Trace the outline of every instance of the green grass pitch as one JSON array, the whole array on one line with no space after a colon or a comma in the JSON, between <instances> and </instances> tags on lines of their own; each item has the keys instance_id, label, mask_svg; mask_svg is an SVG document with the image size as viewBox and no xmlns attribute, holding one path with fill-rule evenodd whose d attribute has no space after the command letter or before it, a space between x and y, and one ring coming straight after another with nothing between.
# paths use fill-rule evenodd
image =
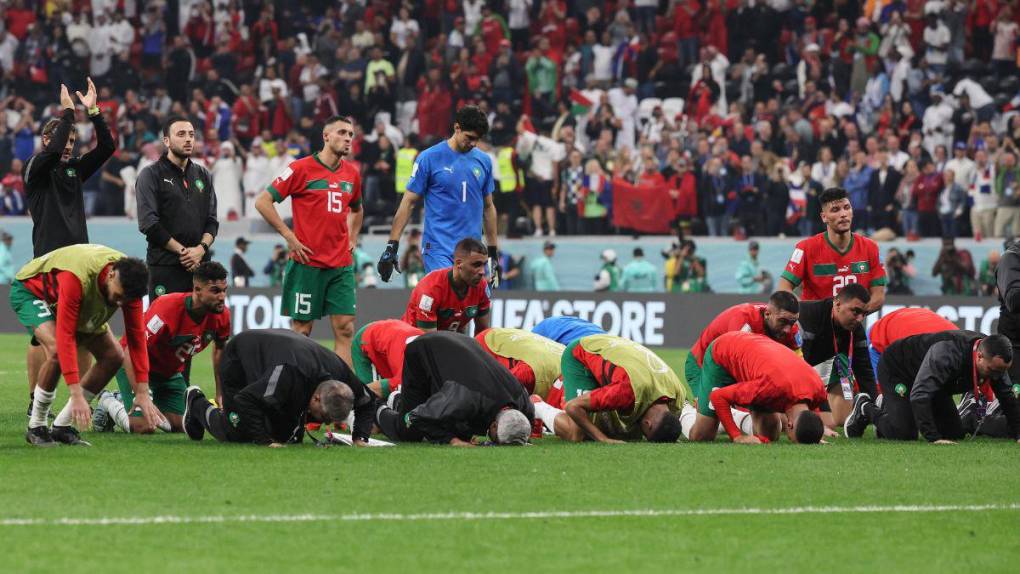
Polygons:
<instances>
[{"instance_id":1,"label":"green grass pitch","mask_svg":"<svg viewBox=\"0 0 1020 574\"><path fill-rule=\"evenodd\" d=\"M410 444L390 449L315 448L307 444L278 450L205 441L196 445L182 435L85 434L95 448L32 449L23 442L26 401L24 362L25 336L3 335L0 342L0 570L6 572L311 572L643 572L666 571L735 572L1015 572L1020 561L1020 445L1005 441L978 440L950 447L838 439L826 446L709 444L568 445L548 438L527 449L465 449ZM195 360L192 379L211 389L210 357L206 353ZM661 354L679 371L684 352L667 349ZM957 508L932 512L933 505ZM62 387L57 405L67 399Z\"/></svg>"}]
</instances>

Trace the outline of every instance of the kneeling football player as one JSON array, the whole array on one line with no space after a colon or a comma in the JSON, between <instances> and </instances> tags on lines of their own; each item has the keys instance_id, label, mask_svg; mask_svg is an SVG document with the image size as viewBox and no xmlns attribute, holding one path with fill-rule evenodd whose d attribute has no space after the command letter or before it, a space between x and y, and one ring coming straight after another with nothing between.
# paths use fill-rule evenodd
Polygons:
<instances>
[{"instance_id":1,"label":"kneeling football player","mask_svg":"<svg viewBox=\"0 0 1020 574\"><path fill-rule=\"evenodd\" d=\"M11 304L19 320L43 347L46 358L40 369L26 436L27 442L35 446L52 446L59 443L88 446L72 423L84 429L91 421L89 402L110 380L122 364L124 352L110 331L107 322L120 308L123 313L128 349L132 357L139 393L145 395L136 402L149 424L155 424L159 417L159 412L148 397L148 358L146 352L141 298L147 293L148 271L143 262L102 245L80 244L57 249L30 261L17 273L10 294ZM71 398L54 421L52 433L47 426L47 419L61 374L69 387ZM96 359L96 363L78 380L78 344L85 347Z\"/></svg>"},{"instance_id":2,"label":"kneeling football player","mask_svg":"<svg viewBox=\"0 0 1020 574\"><path fill-rule=\"evenodd\" d=\"M226 344L219 369L222 400L219 407L212 405L197 386L189 387L185 398L184 430L192 440L201 440L206 430L221 442L246 442L276 447L303 440L306 422L343 423L352 409L355 416L352 435L355 446L366 446L372 428L375 397L336 354L316 341L290 330L268 329L246 331L234 337Z\"/></svg>"},{"instance_id":3,"label":"kneeling football player","mask_svg":"<svg viewBox=\"0 0 1020 574\"><path fill-rule=\"evenodd\" d=\"M391 393L397 391L401 385L401 373L403 368L405 348L408 344L423 333L423 331L400 320L390 319L368 323L355 334L352 346L352 367L359 380L365 381L372 392L383 399L387 399Z\"/></svg>"},{"instance_id":4,"label":"kneeling football player","mask_svg":"<svg viewBox=\"0 0 1020 574\"><path fill-rule=\"evenodd\" d=\"M193 273L193 292L166 294L156 299L145 312L146 344L150 366L149 388L154 402L165 419L158 424L161 429L170 432L183 432L184 397L188 386L183 374L187 362L210 344L214 345L212 359L217 401L221 400L218 370L223 349L231 331L230 313L225 304L227 289L227 272L220 263L209 261L200 264ZM124 365L117 373L117 381L120 391L119 397L108 391L100 394L93 420L95 431L111 431L115 425L125 432L150 433L154 430L137 411L133 412L136 383L130 359L126 355ZM125 337L120 343L125 347L127 342Z\"/></svg>"},{"instance_id":5,"label":"kneeling football player","mask_svg":"<svg viewBox=\"0 0 1020 574\"><path fill-rule=\"evenodd\" d=\"M688 396L687 389L672 369L649 349L623 338L609 335L590 335L576 340L565 348L561 362L564 390L564 411L545 403L535 403L536 413L550 430L563 440L579 443L587 438L606 443L618 443L643 437L652 442L675 442L682 432L676 413Z\"/></svg>"},{"instance_id":6,"label":"kneeling football player","mask_svg":"<svg viewBox=\"0 0 1020 574\"><path fill-rule=\"evenodd\" d=\"M392 398L393 408L381 405L376 412L377 424L391 440L417 442L427 440L432 443L456 446L474 446L474 436L486 434L497 445L518 445L527 443L534 418L534 410L528 393L509 371L468 336L447 332L424 334L407 345L400 394Z\"/></svg>"},{"instance_id":7,"label":"kneeling football player","mask_svg":"<svg viewBox=\"0 0 1020 574\"><path fill-rule=\"evenodd\" d=\"M825 388L817 372L791 349L765 336L741 331L722 334L705 349L701 378L695 391L698 397L698 407L685 406L681 419L685 435L692 441L715 441L720 422L734 443L755 444L778 440L783 424L779 413L785 413L788 437L797 443L818 443L825 432L820 416L811 410L823 405L827 397ZM750 410L751 432L745 434L734 420L732 407L742 407Z\"/></svg>"},{"instance_id":8,"label":"kneeling football player","mask_svg":"<svg viewBox=\"0 0 1020 574\"><path fill-rule=\"evenodd\" d=\"M527 331L510 328L491 328L478 333L475 337L482 347L511 372L530 394L536 395L544 401L556 406L561 405L563 395L561 377L561 363L564 345Z\"/></svg>"}]
</instances>

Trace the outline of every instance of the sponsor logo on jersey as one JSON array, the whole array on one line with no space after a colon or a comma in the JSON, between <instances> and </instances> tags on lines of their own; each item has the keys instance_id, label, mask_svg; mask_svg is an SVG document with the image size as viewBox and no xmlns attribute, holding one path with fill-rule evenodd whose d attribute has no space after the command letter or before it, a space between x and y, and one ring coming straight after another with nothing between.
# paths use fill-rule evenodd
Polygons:
<instances>
[{"instance_id":1,"label":"sponsor logo on jersey","mask_svg":"<svg viewBox=\"0 0 1020 574\"><path fill-rule=\"evenodd\" d=\"M846 273L850 271L850 266L845 265L838 268L838 273Z\"/></svg>"},{"instance_id":2,"label":"sponsor logo on jersey","mask_svg":"<svg viewBox=\"0 0 1020 574\"><path fill-rule=\"evenodd\" d=\"M803 258L804 252L801 248L795 248L790 261L795 264L800 264Z\"/></svg>"},{"instance_id":3,"label":"sponsor logo on jersey","mask_svg":"<svg viewBox=\"0 0 1020 574\"><path fill-rule=\"evenodd\" d=\"M448 166L444 166L442 169L447 172L452 174L453 172L454 174L454 170L452 167Z\"/></svg>"},{"instance_id":4,"label":"sponsor logo on jersey","mask_svg":"<svg viewBox=\"0 0 1020 574\"><path fill-rule=\"evenodd\" d=\"M419 302L419 309L426 312L431 312L434 304L434 299L430 296L423 294Z\"/></svg>"},{"instance_id":5,"label":"sponsor logo on jersey","mask_svg":"<svg viewBox=\"0 0 1020 574\"><path fill-rule=\"evenodd\" d=\"M164 326L165 322L157 315L153 315L153 317L149 321L147 325L147 329L150 333L154 334L158 333L160 329Z\"/></svg>"}]
</instances>

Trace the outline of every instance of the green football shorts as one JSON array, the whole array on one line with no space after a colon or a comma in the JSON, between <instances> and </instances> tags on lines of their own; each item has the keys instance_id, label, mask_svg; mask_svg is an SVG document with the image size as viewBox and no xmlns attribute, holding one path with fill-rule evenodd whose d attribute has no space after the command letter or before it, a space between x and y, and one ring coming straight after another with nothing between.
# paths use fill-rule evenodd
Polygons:
<instances>
[{"instance_id":1,"label":"green football shorts","mask_svg":"<svg viewBox=\"0 0 1020 574\"><path fill-rule=\"evenodd\" d=\"M287 263L284 272L282 290L283 299L282 306L282 314L300 321L310 321L333 315L355 315L356 303L356 285L353 265L336 268L321 268L305 265L292 260Z\"/></svg>"},{"instance_id":2,"label":"green football shorts","mask_svg":"<svg viewBox=\"0 0 1020 574\"><path fill-rule=\"evenodd\" d=\"M153 402L160 411L165 414L173 414L183 416L185 408L185 396L188 385L184 378L182 373L178 373L168 378L164 378L154 374L150 373L149 389ZM117 371L116 379L121 395L121 399L127 411L134 416L142 416L140 412L132 413L134 398L134 393L131 387L125 370L122 368Z\"/></svg>"},{"instance_id":3,"label":"green football shorts","mask_svg":"<svg viewBox=\"0 0 1020 574\"><path fill-rule=\"evenodd\" d=\"M598 384L592 373L577 359L573 355L573 351L580 343L581 339L577 339L566 346L561 358L561 365L563 382L564 404L577 397L598 388Z\"/></svg>"},{"instance_id":4,"label":"green football shorts","mask_svg":"<svg viewBox=\"0 0 1020 574\"><path fill-rule=\"evenodd\" d=\"M714 361L712 354L714 343L706 348L703 358L700 376L697 384L691 384L692 389L698 400L698 411L701 415L716 417L715 411L711 406L710 395L713 389L735 384L735 379L724 369Z\"/></svg>"},{"instance_id":5,"label":"green football shorts","mask_svg":"<svg viewBox=\"0 0 1020 574\"><path fill-rule=\"evenodd\" d=\"M55 307L40 299L27 289L21 281L15 280L11 286L9 297L11 305L19 322L28 330L29 334L34 336L35 329L46 322L55 321Z\"/></svg>"}]
</instances>

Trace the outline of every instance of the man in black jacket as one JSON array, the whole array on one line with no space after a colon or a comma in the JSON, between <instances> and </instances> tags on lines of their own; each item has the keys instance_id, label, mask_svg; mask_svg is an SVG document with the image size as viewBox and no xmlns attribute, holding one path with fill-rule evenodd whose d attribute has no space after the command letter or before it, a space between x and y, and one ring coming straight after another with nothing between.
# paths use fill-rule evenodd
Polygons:
<instances>
[{"instance_id":1,"label":"man in black jacket","mask_svg":"<svg viewBox=\"0 0 1020 574\"><path fill-rule=\"evenodd\" d=\"M881 407L872 402L869 396L863 393L855 399L853 410L845 426L846 435L852 438L861 436L869 423L875 424L878 438L894 440L916 440L919 432L929 443L950 444L964 437L964 429L952 395L969 391L982 398L979 388L984 384L990 385L1008 422L1010 437L1020 442L1020 386L1012 385L1008 372L1013 356L1010 341L1002 335L986 335L972 331L956 330L906 337L890 345L879 361L879 376L885 390Z\"/></svg>"},{"instance_id":2,"label":"man in black jacket","mask_svg":"<svg viewBox=\"0 0 1020 574\"><path fill-rule=\"evenodd\" d=\"M193 440L200 440L207 429L217 440L229 442L248 442L276 446L302 439L306 422L338 423L345 421L350 411L354 411L353 439L356 446L365 446L372 430L375 396L334 353L313 340L289 330L269 329L242 332L227 343L220 365L220 388L216 389L219 408L213 406L196 386L188 389L184 429Z\"/></svg>"},{"instance_id":3,"label":"man in black jacket","mask_svg":"<svg viewBox=\"0 0 1020 574\"><path fill-rule=\"evenodd\" d=\"M875 374L870 362L868 344L863 323L865 319L870 296L868 289L855 282L845 286L835 298L813 301L801 301L799 323L803 339L802 350L806 361L824 374L829 371L826 382L831 416L825 413L822 418L830 428L843 424L851 410L853 397L858 390L877 397ZM831 360L831 372L826 366Z\"/></svg>"},{"instance_id":4,"label":"man in black jacket","mask_svg":"<svg viewBox=\"0 0 1020 574\"><path fill-rule=\"evenodd\" d=\"M82 187L84 182L100 169L115 151L115 142L100 110L96 105L97 95L95 86L89 77L87 94L75 93L85 107L96 134L96 147L79 157L72 157L77 137L75 131L75 104L66 86L61 84L60 100L63 110L61 116L50 120L43 126L41 134L42 151L32 156L25 164L22 172L28 204L33 223L32 237L33 245L33 257L37 258L59 248L71 245L89 243ZM32 344L27 353L27 365L31 406L37 375L46 357L41 347ZM79 369L84 374L91 362L87 353L81 353Z\"/></svg>"},{"instance_id":5,"label":"man in black jacket","mask_svg":"<svg viewBox=\"0 0 1020 574\"><path fill-rule=\"evenodd\" d=\"M997 326L997 332L1010 340L1013 347L1014 355L1020 353L1020 242L1008 241L996 270L996 281L1000 306L1000 314ZM1020 361L1014 361L1009 373L1011 380L1020 382Z\"/></svg>"},{"instance_id":6,"label":"man in black jacket","mask_svg":"<svg viewBox=\"0 0 1020 574\"><path fill-rule=\"evenodd\" d=\"M142 170L136 183L137 212L139 229L146 237L148 243L146 260L150 271L150 301L165 293L190 291L192 287L192 271L203 261L209 259L209 251L218 231L217 204L212 177L208 171L190 160L195 138L195 131L190 121L180 116L168 118L163 127L163 141L167 150L158 161Z\"/></svg>"},{"instance_id":7,"label":"man in black jacket","mask_svg":"<svg viewBox=\"0 0 1020 574\"><path fill-rule=\"evenodd\" d=\"M426 439L433 443L457 446L472 446L472 436L487 434L496 444L526 444L534 419L534 408L527 391L514 376L471 338L462 334L443 331L420 336L408 345L405 353L401 392L391 395L395 408L380 406L376 417L378 425L390 439L402 441L419 441Z\"/></svg>"}]
</instances>

